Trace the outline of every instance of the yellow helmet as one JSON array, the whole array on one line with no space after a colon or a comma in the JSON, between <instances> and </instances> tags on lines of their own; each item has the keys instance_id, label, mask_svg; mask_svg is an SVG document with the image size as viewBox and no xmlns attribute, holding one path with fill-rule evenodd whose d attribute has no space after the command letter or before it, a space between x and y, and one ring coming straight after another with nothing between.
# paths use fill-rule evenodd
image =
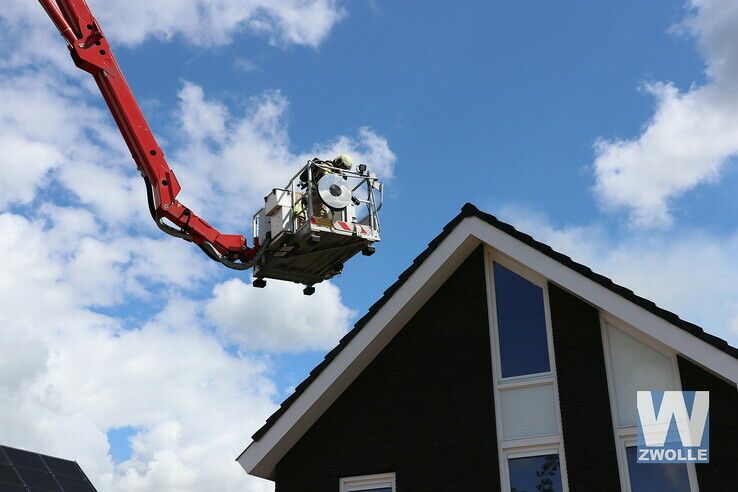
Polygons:
<instances>
[{"instance_id":1,"label":"yellow helmet","mask_svg":"<svg viewBox=\"0 0 738 492\"><path fill-rule=\"evenodd\" d=\"M340 168L348 170L352 168L353 163L352 159L349 155L345 154L341 154L335 158L334 158L333 162L334 166Z\"/></svg>"}]
</instances>

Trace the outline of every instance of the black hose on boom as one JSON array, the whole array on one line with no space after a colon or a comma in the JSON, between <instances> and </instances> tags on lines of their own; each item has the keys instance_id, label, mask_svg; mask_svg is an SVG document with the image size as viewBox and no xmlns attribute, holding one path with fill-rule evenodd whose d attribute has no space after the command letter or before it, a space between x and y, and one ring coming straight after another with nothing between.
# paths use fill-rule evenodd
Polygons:
<instances>
[{"instance_id":1,"label":"black hose on boom","mask_svg":"<svg viewBox=\"0 0 738 492\"><path fill-rule=\"evenodd\" d=\"M190 242L194 242L191 236L183 230L172 227L164 223L161 218L157 217L153 190L149 179L144 175L143 177L146 187L148 206L152 218L160 229L169 235L186 240ZM209 242L205 242L201 244L197 244L200 249L211 259L224 265L229 268L241 271L251 269L252 263L241 263L230 260L223 255Z\"/></svg>"}]
</instances>

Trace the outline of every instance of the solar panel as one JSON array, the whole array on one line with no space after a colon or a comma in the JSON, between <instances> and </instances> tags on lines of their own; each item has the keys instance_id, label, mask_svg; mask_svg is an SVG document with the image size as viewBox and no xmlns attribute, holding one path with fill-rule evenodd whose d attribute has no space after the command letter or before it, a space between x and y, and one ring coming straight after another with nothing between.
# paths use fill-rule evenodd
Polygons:
<instances>
[{"instance_id":1,"label":"solar panel","mask_svg":"<svg viewBox=\"0 0 738 492\"><path fill-rule=\"evenodd\" d=\"M6 455L9 459L10 463L14 465L37 470L48 471L39 454L13 448L4 447Z\"/></svg>"},{"instance_id":2,"label":"solar panel","mask_svg":"<svg viewBox=\"0 0 738 492\"><path fill-rule=\"evenodd\" d=\"M24 486L20 485L11 484L5 483L0 483L0 489L4 492L27 492L29 489Z\"/></svg>"},{"instance_id":3,"label":"solar panel","mask_svg":"<svg viewBox=\"0 0 738 492\"><path fill-rule=\"evenodd\" d=\"M61 459L47 456L42 456L43 460L53 474L80 479L86 479L84 474L76 462Z\"/></svg>"},{"instance_id":4,"label":"solar panel","mask_svg":"<svg viewBox=\"0 0 738 492\"><path fill-rule=\"evenodd\" d=\"M94 487L76 462L0 445L0 491L5 492L97 492Z\"/></svg>"},{"instance_id":5,"label":"solar panel","mask_svg":"<svg viewBox=\"0 0 738 492\"><path fill-rule=\"evenodd\" d=\"M56 476L57 479L65 492L94 492L95 490L87 480L81 480L68 477L60 476Z\"/></svg>"},{"instance_id":6,"label":"solar panel","mask_svg":"<svg viewBox=\"0 0 738 492\"><path fill-rule=\"evenodd\" d=\"M30 488L51 492L58 492L62 490L54 477L51 473L25 468L18 467L17 470L23 481Z\"/></svg>"},{"instance_id":7,"label":"solar panel","mask_svg":"<svg viewBox=\"0 0 738 492\"><path fill-rule=\"evenodd\" d=\"M8 484L6 483L14 484L20 484L22 483L15 470L11 465L4 464L0 464L0 484Z\"/></svg>"}]
</instances>

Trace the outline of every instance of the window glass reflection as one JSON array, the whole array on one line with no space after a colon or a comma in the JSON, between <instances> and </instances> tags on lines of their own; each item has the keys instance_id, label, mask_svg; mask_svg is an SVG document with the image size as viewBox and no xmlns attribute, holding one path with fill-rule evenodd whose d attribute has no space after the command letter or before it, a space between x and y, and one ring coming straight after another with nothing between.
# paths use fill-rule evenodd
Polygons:
<instances>
[{"instance_id":1,"label":"window glass reflection","mask_svg":"<svg viewBox=\"0 0 738 492\"><path fill-rule=\"evenodd\" d=\"M511 492L562 492L562 487L558 454L549 454L551 455L534 456L530 457L509 459L509 469Z\"/></svg>"},{"instance_id":2,"label":"window glass reflection","mask_svg":"<svg viewBox=\"0 0 738 492\"><path fill-rule=\"evenodd\" d=\"M538 286L497 263L494 263L494 280L502 373L502 377L508 377L545 372L550 370L543 298L543 290Z\"/></svg>"},{"instance_id":3,"label":"window glass reflection","mask_svg":"<svg viewBox=\"0 0 738 492\"><path fill-rule=\"evenodd\" d=\"M629 475L632 492L689 492L690 488L687 467L685 463L643 463L639 464L637 461L637 448L634 446L626 448Z\"/></svg>"}]
</instances>

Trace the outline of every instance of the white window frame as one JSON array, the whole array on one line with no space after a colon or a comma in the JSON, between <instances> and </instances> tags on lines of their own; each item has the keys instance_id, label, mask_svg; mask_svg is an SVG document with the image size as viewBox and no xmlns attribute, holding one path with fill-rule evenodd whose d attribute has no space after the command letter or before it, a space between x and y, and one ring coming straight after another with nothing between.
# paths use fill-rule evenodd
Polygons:
<instances>
[{"instance_id":1,"label":"white window frame","mask_svg":"<svg viewBox=\"0 0 738 492\"><path fill-rule=\"evenodd\" d=\"M392 492L396 492L396 474L394 473L387 473L359 476L340 478L339 481L339 492L354 492L377 488L390 488Z\"/></svg>"},{"instance_id":2,"label":"white window frame","mask_svg":"<svg viewBox=\"0 0 738 492\"><path fill-rule=\"evenodd\" d=\"M621 426L618 412L616 390L614 379L611 346L609 340L608 325L621 331L651 349L670 359L672 368L672 375L677 392L682 390L681 381L676 354L673 349L657 340L651 338L627 323L601 310L599 316L604 355L612 421L622 492L632 492L626 451L627 447L637 445L637 426ZM687 468L691 492L699 492L699 488L694 463L687 463Z\"/></svg>"},{"instance_id":3,"label":"white window frame","mask_svg":"<svg viewBox=\"0 0 738 492\"><path fill-rule=\"evenodd\" d=\"M495 412L501 485L501 490L510 491L509 459L554 454L559 456L559 467L563 491L569 492L560 409L549 301L548 280L533 270L488 246L485 249L485 266L491 350L492 358ZM495 262L524 278L542 289L550 371L532 374L509 377L502 377L495 290L493 268ZM505 439L502 426L502 391L526 387L551 385L553 389L557 433L549 435L515 439Z\"/></svg>"}]
</instances>

